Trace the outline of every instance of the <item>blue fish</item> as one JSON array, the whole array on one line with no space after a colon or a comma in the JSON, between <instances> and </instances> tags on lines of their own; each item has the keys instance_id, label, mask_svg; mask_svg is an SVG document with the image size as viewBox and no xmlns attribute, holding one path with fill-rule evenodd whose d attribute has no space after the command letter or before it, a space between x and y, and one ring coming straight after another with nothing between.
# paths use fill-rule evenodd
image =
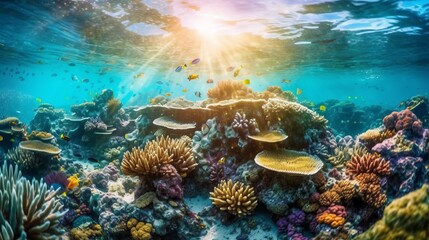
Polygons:
<instances>
[{"instance_id":1,"label":"blue fish","mask_svg":"<svg viewBox=\"0 0 429 240\"><path fill-rule=\"evenodd\" d=\"M182 66L178 66L175 70L175 72L180 72L182 70Z\"/></svg>"},{"instance_id":2,"label":"blue fish","mask_svg":"<svg viewBox=\"0 0 429 240\"><path fill-rule=\"evenodd\" d=\"M198 64L200 62L200 58L198 58L194 59L191 63L192 64Z\"/></svg>"}]
</instances>

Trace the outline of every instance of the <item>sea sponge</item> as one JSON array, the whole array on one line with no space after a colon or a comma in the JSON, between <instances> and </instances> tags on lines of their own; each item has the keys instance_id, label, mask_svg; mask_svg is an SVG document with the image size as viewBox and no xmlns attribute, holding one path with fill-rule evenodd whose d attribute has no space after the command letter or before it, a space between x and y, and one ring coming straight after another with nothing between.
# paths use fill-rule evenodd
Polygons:
<instances>
[{"instance_id":1,"label":"sea sponge","mask_svg":"<svg viewBox=\"0 0 429 240\"><path fill-rule=\"evenodd\" d=\"M215 87L209 89L207 93L208 97L214 99L218 101L231 99L252 98L254 97L253 91L240 81L226 80L217 83Z\"/></svg>"},{"instance_id":2,"label":"sea sponge","mask_svg":"<svg viewBox=\"0 0 429 240\"><path fill-rule=\"evenodd\" d=\"M93 224L93 225L87 228L73 228L71 231L71 238L74 240L89 240L94 238L92 237L101 236L102 234L102 230L100 225L98 224Z\"/></svg>"},{"instance_id":3,"label":"sea sponge","mask_svg":"<svg viewBox=\"0 0 429 240\"><path fill-rule=\"evenodd\" d=\"M183 177L196 168L197 164L195 161L189 139L173 139L167 136L168 137L161 136L152 141L148 142L143 150L139 148L133 148L131 152L127 151L124 155L121 167L122 172L126 175L141 176L153 176L159 174L159 170L162 165L169 164L173 165L181 176Z\"/></svg>"},{"instance_id":4,"label":"sea sponge","mask_svg":"<svg viewBox=\"0 0 429 240\"><path fill-rule=\"evenodd\" d=\"M255 195L253 187L247 186L240 182L234 182L230 179L227 183L224 179L215 187L213 192L210 192L210 198L212 201L212 203L222 211L226 211L229 213L240 217L251 214L251 213L257 205L257 199Z\"/></svg>"},{"instance_id":5,"label":"sea sponge","mask_svg":"<svg viewBox=\"0 0 429 240\"><path fill-rule=\"evenodd\" d=\"M370 129L363 133L358 136L358 139L365 144L366 147L370 149L373 147L377 144L382 142L386 139L393 137L396 133L396 131L392 129L393 130L391 130L390 130Z\"/></svg>"},{"instance_id":6,"label":"sea sponge","mask_svg":"<svg viewBox=\"0 0 429 240\"><path fill-rule=\"evenodd\" d=\"M319 203L323 206L329 206L332 204L336 204L340 203L341 199L340 195L336 192L332 191L327 191L321 194L320 193Z\"/></svg>"},{"instance_id":7,"label":"sea sponge","mask_svg":"<svg viewBox=\"0 0 429 240\"><path fill-rule=\"evenodd\" d=\"M429 239L429 186L425 183L421 188L402 197L394 200L385 208L382 219L377 222L368 230L356 238L357 240L374 239L402 239L425 240Z\"/></svg>"},{"instance_id":8,"label":"sea sponge","mask_svg":"<svg viewBox=\"0 0 429 240\"><path fill-rule=\"evenodd\" d=\"M373 173L363 173L356 176L356 180L358 181L359 185L359 193L362 199L363 200L371 206L378 208L382 206L387 200L387 196L383 193L380 185L380 181L378 177Z\"/></svg>"},{"instance_id":9,"label":"sea sponge","mask_svg":"<svg viewBox=\"0 0 429 240\"><path fill-rule=\"evenodd\" d=\"M130 230L132 238L136 240L148 240L152 238L151 235L151 233L153 230L152 224L148 223L140 222L136 219L134 218L130 218L127 223L127 226Z\"/></svg>"},{"instance_id":10,"label":"sea sponge","mask_svg":"<svg viewBox=\"0 0 429 240\"><path fill-rule=\"evenodd\" d=\"M390 174L390 162L382 158L377 154L370 154L368 153L362 156L354 155L351 160L347 163L346 174L350 176L354 176L363 173L373 173L379 176L386 176Z\"/></svg>"},{"instance_id":11,"label":"sea sponge","mask_svg":"<svg viewBox=\"0 0 429 240\"><path fill-rule=\"evenodd\" d=\"M295 151L293 150L280 149L271 151L265 150L259 153L255 157L255 163L262 167L273 171L292 174L301 175L312 175L318 172L323 166L323 162L315 156L310 155L304 152Z\"/></svg>"}]
</instances>

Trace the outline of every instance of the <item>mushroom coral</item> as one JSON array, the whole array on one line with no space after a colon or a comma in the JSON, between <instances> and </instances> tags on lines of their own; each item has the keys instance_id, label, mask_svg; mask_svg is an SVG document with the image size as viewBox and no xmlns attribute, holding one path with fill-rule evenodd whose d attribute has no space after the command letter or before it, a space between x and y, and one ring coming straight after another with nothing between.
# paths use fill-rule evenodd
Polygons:
<instances>
[{"instance_id":1,"label":"mushroom coral","mask_svg":"<svg viewBox=\"0 0 429 240\"><path fill-rule=\"evenodd\" d=\"M429 186L425 183L421 188L402 197L394 200L385 208L382 219L377 222L368 230L356 238L357 240L372 239L403 239L424 240L429 239Z\"/></svg>"},{"instance_id":2,"label":"mushroom coral","mask_svg":"<svg viewBox=\"0 0 429 240\"><path fill-rule=\"evenodd\" d=\"M251 214L251 213L257 205L257 200L254 191L253 187L247 186L240 182L234 182L230 179L227 183L224 179L215 187L213 192L210 192L210 198L212 201L213 205L217 206L221 211L226 211L229 213L240 217Z\"/></svg>"}]
</instances>

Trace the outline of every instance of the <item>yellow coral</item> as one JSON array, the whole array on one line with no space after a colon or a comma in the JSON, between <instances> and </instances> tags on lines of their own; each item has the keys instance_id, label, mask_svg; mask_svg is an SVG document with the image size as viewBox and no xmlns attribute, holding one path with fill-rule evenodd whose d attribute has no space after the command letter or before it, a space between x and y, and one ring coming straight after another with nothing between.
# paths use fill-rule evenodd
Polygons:
<instances>
[{"instance_id":1,"label":"yellow coral","mask_svg":"<svg viewBox=\"0 0 429 240\"><path fill-rule=\"evenodd\" d=\"M319 203L324 206L329 206L332 204L336 204L340 203L341 199L340 195L336 192L332 191L327 191L321 194L319 199Z\"/></svg>"},{"instance_id":2,"label":"yellow coral","mask_svg":"<svg viewBox=\"0 0 429 240\"><path fill-rule=\"evenodd\" d=\"M134 218L130 218L127 223L127 226L130 230L131 235L133 239L138 240L147 240L151 239L151 232L153 231L153 227L150 223L138 222L138 220Z\"/></svg>"},{"instance_id":3,"label":"yellow coral","mask_svg":"<svg viewBox=\"0 0 429 240\"><path fill-rule=\"evenodd\" d=\"M101 236L102 234L101 226L98 224L94 224L89 228L80 229L82 228L73 228L71 231L71 238L74 240L90 240L92 237Z\"/></svg>"},{"instance_id":4,"label":"yellow coral","mask_svg":"<svg viewBox=\"0 0 429 240\"><path fill-rule=\"evenodd\" d=\"M334 185L331 190L339 194L341 199L347 201L351 199L355 196L356 190L355 184L353 182L346 180L341 180Z\"/></svg>"},{"instance_id":5,"label":"yellow coral","mask_svg":"<svg viewBox=\"0 0 429 240\"><path fill-rule=\"evenodd\" d=\"M74 175L69 177L68 180L68 184L67 189L71 190L79 186L79 181L78 174L76 174Z\"/></svg>"},{"instance_id":6,"label":"yellow coral","mask_svg":"<svg viewBox=\"0 0 429 240\"><path fill-rule=\"evenodd\" d=\"M213 192L210 192L210 198L212 201L213 205L217 206L221 211L226 211L231 214L236 215L240 217L251 214L251 213L257 205L257 200L254 191L253 187L247 186L240 182L235 182L235 183L231 180L227 181L223 180L215 187Z\"/></svg>"},{"instance_id":7,"label":"yellow coral","mask_svg":"<svg viewBox=\"0 0 429 240\"><path fill-rule=\"evenodd\" d=\"M345 221L346 220L342 217L331 213L323 213L317 217L317 222L329 225L332 227L336 228L340 226L344 225Z\"/></svg>"}]
</instances>

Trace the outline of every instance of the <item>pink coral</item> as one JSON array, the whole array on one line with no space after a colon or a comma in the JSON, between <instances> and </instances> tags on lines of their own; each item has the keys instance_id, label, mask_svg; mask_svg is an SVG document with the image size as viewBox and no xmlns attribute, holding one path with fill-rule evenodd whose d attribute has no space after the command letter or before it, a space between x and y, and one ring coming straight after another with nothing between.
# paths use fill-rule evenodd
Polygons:
<instances>
[{"instance_id":1,"label":"pink coral","mask_svg":"<svg viewBox=\"0 0 429 240\"><path fill-rule=\"evenodd\" d=\"M394 130L398 131L403 130L410 131L415 135L421 135L422 131L422 124L421 122L413 112L408 109L406 109L400 112L393 112L384 118L383 121L384 126L389 130Z\"/></svg>"}]
</instances>

